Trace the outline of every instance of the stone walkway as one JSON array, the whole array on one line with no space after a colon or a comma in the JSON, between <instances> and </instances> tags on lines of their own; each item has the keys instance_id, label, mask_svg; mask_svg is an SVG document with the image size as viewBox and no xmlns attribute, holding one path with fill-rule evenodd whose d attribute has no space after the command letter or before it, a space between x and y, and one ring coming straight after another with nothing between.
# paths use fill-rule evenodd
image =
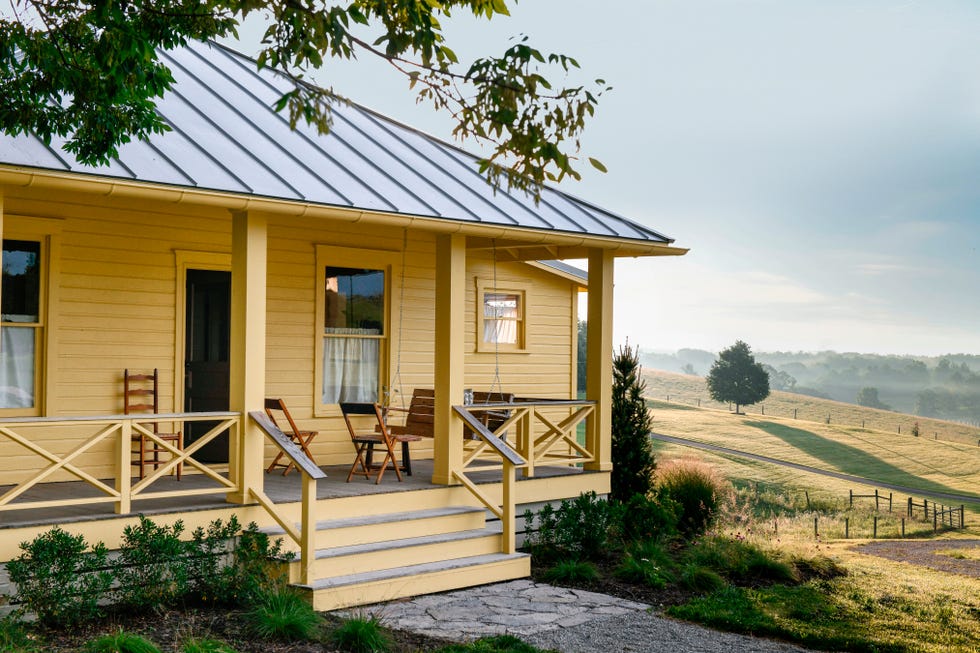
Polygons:
<instances>
[{"instance_id":1,"label":"stone walkway","mask_svg":"<svg viewBox=\"0 0 980 653\"><path fill-rule=\"evenodd\" d=\"M648 605L592 592L556 587L527 580L518 580L406 600L377 604L339 612L343 615L375 615L388 627L456 641L468 641L489 635L510 634L541 648L570 653L614 652L619 651L689 653L729 653L733 651L765 653L802 653L804 649L780 642L715 631L695 625L666 618L650 611Z\"/></svg>"}]
</instances>

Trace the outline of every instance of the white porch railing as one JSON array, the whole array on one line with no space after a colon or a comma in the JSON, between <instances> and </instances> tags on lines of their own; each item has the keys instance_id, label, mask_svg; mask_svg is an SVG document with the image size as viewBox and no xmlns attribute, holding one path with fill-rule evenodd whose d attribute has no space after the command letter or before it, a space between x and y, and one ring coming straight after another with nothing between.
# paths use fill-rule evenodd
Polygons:
<instances>
[{"instance_id":1,"label":"white porch railing","mask_svg":"<svg viewBox=\"0 0 980 653\"><path fill-rule=\"evenodd\" d=\"M193 454L223 433L228 432L230 452L240 450L241 422L238 412L211 412L85 417L11 418L0 421L0 441L6 440L39 457L43 464L37 469L28 469L25 476L0 496L0 511L4 511L105 503L114 503L116 513L130 514L134 499L155 499L235 492L240 490L235 474L221 475L205 463L194 460ZM56 474L63 480L80 480L98 491L95 496L65 497L49 500L17 500L30 490ZM200 421L217 422L214 427L182 450L153 433L153 423L183 424ZM172 457L161 461L155 471L133 483L133 440L141 435L153 441L154 445L170 453ZM148 492L152 485L175 470L179 464L199 472L214 481L217 487L194 487ZM32 432L49 431L62 429L75 445L69 452L56 453L42 444L43 438L31 437ZM106 468L104 456L83 456L96 448L111 444L113 463L111 477L108 482L97 477Z\"/></svg>"}]
</instances>

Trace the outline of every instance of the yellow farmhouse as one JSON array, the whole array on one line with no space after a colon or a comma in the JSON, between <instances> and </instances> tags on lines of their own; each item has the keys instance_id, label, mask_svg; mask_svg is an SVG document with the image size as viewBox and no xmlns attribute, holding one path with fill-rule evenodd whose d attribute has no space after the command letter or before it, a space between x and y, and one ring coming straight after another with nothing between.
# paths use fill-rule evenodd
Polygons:
<instances>
[{"instance_id":1,"label":"yellow farmhouse","mask_svg":"<svg viewBox=\"0 0 980 653\"><path fill-rule=\"evenodd\" d=\"M516 550L522 508L609 488L613 270L614 258L684 254L659 233L554 190L545 189L540 200L487 187L469 154L356 105L336 105L332 133L324 137L303 126L295 131L270 107L288 86L272 72L257 72L253 61L211 43L164 53L178 83L158 108L173 129L146 142L128 143L108 166L82 166L55 143L0 134L0 226L3 236L2 328L0 332L0 563L19 555L18 544L56 525L112 547L139 513L192 528L232 514L282 536L298 556L289 573L321 610L528 575L529 559ZM407 445L413 472L347 480L356 452L340 403L380 404L417 419L412 395L428 396L429 432ZM262 419L268 398L283 400L300 431L317 431L303 450ZM578 295L588 290L587 387L576 388ZM356 428L380 438L368 415L351 418ZM561 259L587 259L588 275L561 263ZM374 463L387 453L380 441Z\"/></svg>"}]
</instances>

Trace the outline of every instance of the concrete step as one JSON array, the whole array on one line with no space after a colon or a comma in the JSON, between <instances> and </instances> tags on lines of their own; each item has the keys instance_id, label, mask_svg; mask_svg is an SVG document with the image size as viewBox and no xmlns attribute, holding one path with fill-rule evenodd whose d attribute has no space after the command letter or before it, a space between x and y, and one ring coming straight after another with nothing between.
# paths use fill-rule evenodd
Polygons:
<instances>
[{"instance_id":1,"label":"concrete step","mask_svg":"<svg viewBox=\"0 0 980 653\"><path fill-rule=\"evenodd\" d=\"M519 553L512 554L492 553L487 554L400 566L392 568L356 573L319 579L308 586L297 586L309 593L314 608L319 611L350 607L501 581L527 577L530 573L530 555Z\"/></svg>"}]
</instances>

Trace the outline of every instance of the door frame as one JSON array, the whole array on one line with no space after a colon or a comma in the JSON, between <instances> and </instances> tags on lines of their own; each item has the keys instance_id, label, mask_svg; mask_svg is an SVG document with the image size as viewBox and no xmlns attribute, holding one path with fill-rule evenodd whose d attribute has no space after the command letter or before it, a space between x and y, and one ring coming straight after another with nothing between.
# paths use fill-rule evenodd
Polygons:
<instances>
[{"instance_id":1,"label":"door frame","mask_svg":"<svg viewBox=\"0 0 980 653\"><path fill-rule=\"evenodd\" d=\"M186 287L188 270L202 270L231 272L232 264L232 255L228 253L187 250L174 250L176 275L175 302L175 320L174 395L174 412L183 412L185 396L184 369L186 354Z\"/></svg>"}]
</instances>

